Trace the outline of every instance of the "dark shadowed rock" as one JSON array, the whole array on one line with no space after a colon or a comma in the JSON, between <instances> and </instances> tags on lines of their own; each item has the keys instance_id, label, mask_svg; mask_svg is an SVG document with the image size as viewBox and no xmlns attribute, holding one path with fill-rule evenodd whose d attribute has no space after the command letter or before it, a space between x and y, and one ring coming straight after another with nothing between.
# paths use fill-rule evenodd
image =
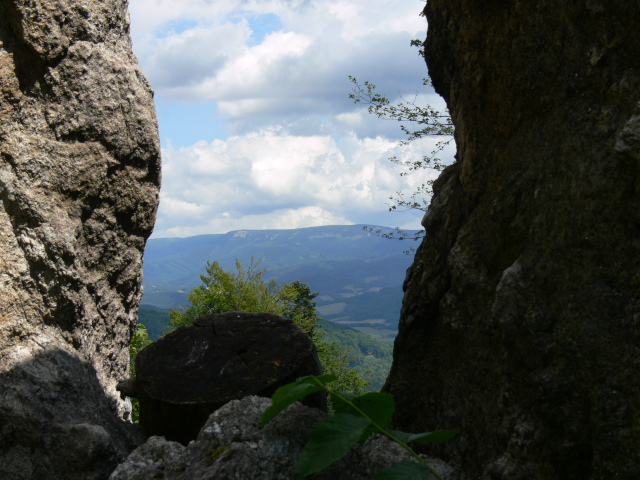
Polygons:
<instances>
[{"instance_id":1,"label":"dark shadowed rock","mask_svg":"<svg viewBox=\"0 0 640 480\"><path fill-rule=\"evenodd\" d=\"M195 321L193 326L182 327L145 348L136 357L136 381L133 389L140 403L140 423L150 435L161 435L171 440L187 443L195 438L210 414L231 400L250 395L270 396L280 387L302 376L323 374L313 341L299 325L280 316L263 313L228 312L223 314L203 317ZM309 405L326 410L326 398L319 393L308 397Z\"/></svg>"},{"instance_id":2,"label":"dark shadowed rock","mask_svg":"<svg viewBox=\"0 0 640 480\"><path fill-rule=\"evenodd\" d=\"M159 140L151 90L132 53L126 0L43 0L0 0L0 477L15 479L48 478L103 478L136 443L120 419L128 410L115 391L116 381L128 375L128 347L135 324L141 291L142 253L154 223L160 174Z\"/></svg>"},{"instance_id":3,"label":"dark shadowed rock","mask_svg":"<svg viewBox=\"0 0 640 480\"><path fill-rule=\"evenodd\" d=\"M0 478L13 480L50 479L105 479L126 454L146 439L142 433L132 429L132 425L118 419L118 405L115 399L106 396L92 365L81 361L69 351L46 345L42 348L23 349L31 355L25 360L2 358L8 371L0 374L2 393L0 408Z\"/></svg>"},{"instance_id":4,"label":"dark shadowed rock","mask_svg":"<svg viewBox=\"0 0 640 480\"><path fill-rule=\"evenodd\" d=\"M557 2L430 0L425 9L429 25L425 54L434 85L447 102L456 128L457 164L447 168L434 187L435 195L423 222L428 233L407 276L399 331L394 350L394 363L385 390L397 395L397 425L410 430L457 429L461 436L436 451L476 479L638 479L640 468L640 165L640 12L637 2L628 0Z\"/></svg>"},{"instance_id":5,"label":"dark shadowed rock","mask_svg":"<svg viewBox=\"0 0 640 480\"><path fill-rule=\"evenodd\" d=\"M152 437L129 456L111 475L110 480L194 480L198 479L241 480L289 480L293 478L299 455L317 424L326 418L327 414L316 409L304 406L297 402L290 406L260 430L259 425L262 414L271 404L270 399L253 396L231 401L211 415L195 440L186 447L157 436ZM399 461L410 460L411 456L405 449L376 434L362 446L355 445L347 456L308 478L315 480L370 480L381 470ZM464 480L451 467L443 462L425 457L428 464L447 480Z\"/></svg>"}]
</instances>

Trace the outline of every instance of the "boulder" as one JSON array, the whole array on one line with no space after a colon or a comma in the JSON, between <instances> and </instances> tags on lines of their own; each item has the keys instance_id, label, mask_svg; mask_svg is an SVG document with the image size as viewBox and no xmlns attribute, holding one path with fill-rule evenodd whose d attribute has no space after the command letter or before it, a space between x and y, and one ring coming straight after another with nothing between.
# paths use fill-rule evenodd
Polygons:
<instances>
[{"instance_id":1,"label":"boulder","mask_svg":"<svg viewBox=\"0 0 640 480\"><path fill-rule=\"evenodd\" d=\"M83 0L0 0L0 477L15 479L50 478L105 478L120 460L141 441L122 419L130 408L115 392L116 381L128 375L128 348L136 322L141 290L143 249L155 222L160 172L160 147L151 89L132 53L126 0L87 1Z\"/></svg>"},{"instance_id":2,"label":"boulder","mask_svg":"<svg viewBox=\"0 0 640 480\"><path fill-rule=\"evenodd\" d=\"M472 477L499 480L637 478L640 471L640 113L640 10L633 0L521 1L429 0L425 9L429 27L425 53L434 86L447 102L456 129L457 163L447 168L435 184L433 201L423 221L427 234L406 277L405 292L392 369L384 390L397 396L397 427L424 430L450 428L460 431L459 437L434 451Z\"/></svg>"},{"instance_id":3,"label":"boulder","mask_svg":"<svg viewBox=\"0 0 640 480\"><path fill-rule=\"evenodd\" d=\"M158 435L186 444L195 438L211 413L230 401L249 395L271 396L278 388L302 376L323 374L313 341L299 325L292 321L276 315L264 313L228 312L223 314L206 316L196 320L192 326L181 327L141 350L136 359L136 379L123 393L138 397L140 405L140 423L150 435ZM326 396L318 393L308 397L308 405L327 411Z\"/></svg>"},{"instance_id":4,"label":"boulder","mask_svg":"<svg viewBox=\"0 0 640 480\"><path fill-rule=\"evenodd\" d=\"M179 443L168 441L162 437L154 436L133 452L111 475L110 480L195 480L199 479L240 480L289 480L293 478L298 457L316 425L326 418L327 414L296 402L288 407L261 430L259 425L262 414L271 404L270 399L254 396L250 396L239 400L233 400L212 414L194 441L185 447ZM379 435L373 435L363 446L355 445L347 456L308 478L316 480L370 480L382 469L400 461L412 459L411 455L400 446ZM445 462L426 457L426 461L435 471L448 480L465 480Z\"/></svg>"}]
</instances>

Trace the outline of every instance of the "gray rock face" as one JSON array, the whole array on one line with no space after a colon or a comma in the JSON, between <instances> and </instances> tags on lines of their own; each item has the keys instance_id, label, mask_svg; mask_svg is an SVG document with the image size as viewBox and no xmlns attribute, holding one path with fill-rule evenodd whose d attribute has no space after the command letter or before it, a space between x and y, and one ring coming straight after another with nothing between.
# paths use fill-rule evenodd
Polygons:
<instances>
[{"instance_id":1,"label":"gray rock face","mask_svg":"<svg viewBox=\"0 0 640 480\"><path fill-rule=\"evenodd\" d=\"M447 169L435 185L433 202L423 221L428 233L407 276L399 334L395 343L394 362L385 390L397 395L397 426L422 430L453 428L461 435L435 451L476 479L533 479L638 478L640 467L640 133L640 45L637 34L640 12L635 1L531 2L518 1L430 0L425 9L429 24L425 55L434 85L447 101L456 127L457 164Z\"/></svg>"},{"instance_id":2,"label":"gray rock face","mask_svg":"<svg viewBox=\"0 0 640 480\"><path fill-rule=\"evenodd\" d=\"M260 430L259 425L262 414L272 404L269 399L250 395L240 400L233 400L212 414L196 439L187 446L155 436L137 449L111 475L110 480L203 480L207 479L232 480L289 480L293 478L298 457L316 425L325 418L328 414L295 402ZM377 435L370 438L362 447L355 445L347 456L308 478L319 480L363 480L373 478L378 471L399 461L412 459L410 455L401 447ZM444 462L427 458L429 465L448 480L463 480Z\"/></svg>"},{"instance_id":3,"label":"gray rock face","mask_svg":"<svg viewBox=\"0 0 640 480\"><path fill-rule=\"evenodd\" d=\"M160 168L159 141L151 89L131 51L126 1L46 0L0 0L0 478L105 478L117 461L136 445L117 418L127 410L115 391L115 382L128 374L128 348L141 295L142 251L153 226L158 199Z\"/></svg>"}]
</instances>

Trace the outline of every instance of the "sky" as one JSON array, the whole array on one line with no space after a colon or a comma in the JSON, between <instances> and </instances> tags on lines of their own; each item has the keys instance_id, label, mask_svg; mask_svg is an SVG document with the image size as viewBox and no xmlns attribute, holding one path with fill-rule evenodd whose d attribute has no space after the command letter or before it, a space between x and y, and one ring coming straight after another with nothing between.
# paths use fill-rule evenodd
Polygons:
<instances>
[{"instance_id":1,"label":"sky","mask_svg":"<svg viewBox=\"0 0 640 480\"><path fill-rule=\"evenodd\" d=\"M410 40L426 37L427 20L419 15L425 3L415 0L130 0L131 32L134 52L154 90L162 150L162 183L158 215L153 238L182 237L239 230L284 229L340 224L365 224L419 229L422 211L389 212L387 204L396 191L410 192L437 174L429 171L400 176L403 169L388 160L392 156L411 161L431 152L437 139L427 138L400 147L403 136L398 122L378 119L348 97L353 87L348 76L376 84L376 90L394 101L415 98L418 103L444 108L443 100L421 82L428 70ZM441 158L453 158L451 148Z\"/></svg>"}]
</instances>

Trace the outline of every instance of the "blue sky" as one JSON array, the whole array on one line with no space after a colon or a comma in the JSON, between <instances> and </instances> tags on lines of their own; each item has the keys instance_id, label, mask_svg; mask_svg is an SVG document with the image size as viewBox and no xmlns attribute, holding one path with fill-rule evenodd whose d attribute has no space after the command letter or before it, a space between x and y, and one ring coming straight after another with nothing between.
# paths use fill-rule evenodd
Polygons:
<instances>
[{"instance_id":1,"label":"blue sky","mask_svg":"<svg viewBox=\"0 0 640 480\"><path fill-rule=\"evenodd\" d=\"M443 107L442 100L420 81L428 72L416 49L409 46L410 40L426 36L426 20L419 16L424 2L413 0L130 0L131 28L134 51L155 92L163 159L163 182L154 237L187 236L244 229L293 228L332 224L365 224L419 228L421 212L389 213L386 204L396 191L409 192L436 174L427 172L400 177L401 169L387 160L392 156L404 159L419 158L432 150L437 139L426 139L401 147L397 142L403 138L397 122L379 120L347 98L352 87L348 75L373 82L390 99L418 97L419 102ZM453 157L451 149L444 158Z\"/></svg>"}]
</instances>

